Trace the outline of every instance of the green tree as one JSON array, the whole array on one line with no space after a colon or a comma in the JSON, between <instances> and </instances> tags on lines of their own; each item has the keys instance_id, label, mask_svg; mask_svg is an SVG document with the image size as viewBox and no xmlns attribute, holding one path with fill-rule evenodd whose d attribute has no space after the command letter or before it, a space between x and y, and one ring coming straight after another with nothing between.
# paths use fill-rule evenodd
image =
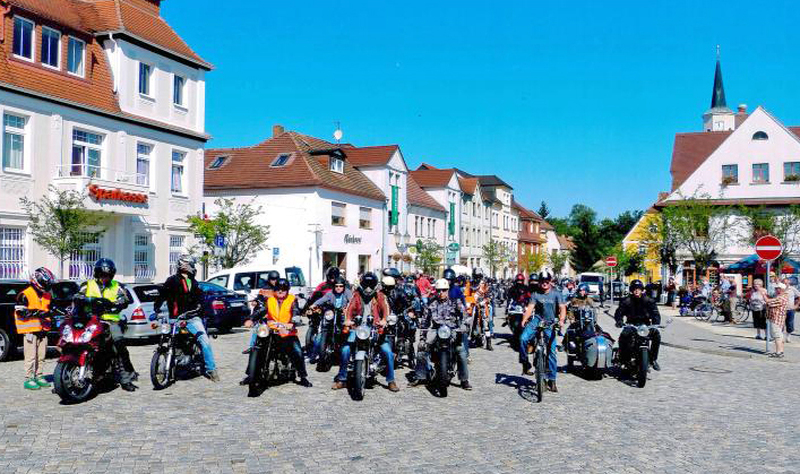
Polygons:
<instances>
[{"instance_id":1,"label":"green tree","mask_svg":"<svg viewBox=\"0 0 800 474\"><path fill-rule=\"evenodd\" d=\"M594 210L582 204L576 204L572 209L569 218L569 224L574 229L573 240L575 248L571 255L571 261L573 266L577 272L584 272L590 269L602 256L602 252L598 245L598 230L596 224L596 214Z\"/></svg>"},{"instance_id":2,"label":"green tree","mask_svg":"<svg viewBox=\"0 0 800 474\"><path fill-rule=\"evenodd\" d=\"M560 276L562 273L567 262L571 256L571 252L567 251L562 252L554 252L550 254L549 258L550 264L553 270L555 276Z\"/></svg>"},{"instance_id":3,"label":"green tree","mask_svg":"<svg viewBox=\"0 0 800 474\"><path fill-rule=\"evenodd\" d=\"M64 277L64 262L74 253L80 251L86 243L103 233L105 229L97 228L102 219L101 214L87 210L83 204L87 194L77 192L73 190L61 190L50 184L47 193L37 201L33 201L25 197L20 198L20 202L28 217L29 221L28 231L36 243L59 260L59 276Z\"/></svg>"},{"instance_id":4,"label":"green tree","mask_svg":"<svg viewBox=\"0 0 800 474\"><path fill-rule=\"evenodd\" d=\"M483 254L483 258L489 263L490 271L490 275L494 277L497 269L504 261L508 260L508 253L503 245L499 242L491 238L488 243L484 244L482 248Z\"/></svg>"},{"instance_id":5,"label":"green tree","mask_svg":"<svg viewBox=\"0 0 800 474\"><path fill-rule=\"evenodd\" d=\"M444 247L438 244L433 240L428 240L424 241L419 238L415 246L416 254L414 260L417 267L422 269L423 272L429 275L434 275L438 273L439 266L443 259Z\"/></svg>"},{"instance_id":6,"label":"green tree","mask_svg":"<svg viewBox=\"0 0 800 474\"><path fill-rule=\"evenodd\" d=\"M644 270L644 255L637 249L625 250L620 242L611 251L607 252L617 258L617 265L615 271L625 276L630 276L637 273L642 273Z\"/></svg>"},{"instance_id":7,"label":"green tree","mask_svg":"<svg viewBox=\"0 0 800 474\"><path fill-rule=\"evenodd\" d=\"M764 206L742 206L738 206L738 212L745 225L740 226L741 230L738 239L741 244L754 247L757 240L766 235L772 235L778 238L783 246L783 252L779 258L774 261L776 268L780 269L788 256L796 254L800 251L800 206L794 205L777 210L768 208Z\"/></svg>"},{"instance_id":8,"label":"green tree","mask_svg":"<svg viewBox=\"0 0 800 474\"><path fill-rule=\"evenodd\" d=\"M550 215L551 211L544 199L541 203L539 208L537 212L543 219L548 219L546 218Z\"/></svg>"},{"instance_id":9,"label":"green tree","mask_svg":"<svg viewBox=\"0 0 800 474\"><path fill-rule=\"evenodd\" d=\"M545 251L541 251L537 252L527 249L524 249L519 263L519 267L522 272L529 274L539 272L547 262L547 256Z\"/></svg>"},{"instance_id":10,"label":"green tree","mask_svg":"<svg viewBox=\"0 0 800 474\"><path fill-rule=\"evenodd\" d=\"M678 262L677 253L680 241L680 235L677 233L669 212L667 214L661 213L654 215L650 219L646 228L641 230L640 240L641 244L645 246L649 255L657 255L661 266L668 270L668 275L662 275L665 282L667 276L676 274L679 266Z\"/></svg>"},{"instance_id":11,"label":"green tree","mask_svg":"<svg viewBox=\"0 0 800 474\"><path fill-rule=\"evenodd\" d=\"M219 210L212 219L206 219L196 216L187 216L187 221L192 232L199 237L199 248L207 252L202 255L202 259L224 269L231 268L249 262L258 252L267 248L267 242L269 234L269 226L255 224L255 218L263 212L261 206L255 207L252 203L242 204L236 204L233 199L219 198L214 201ZM214 255L214 240L217 235L221 235L225 239L226 245L218 255Z\"/></svg>"}]
</instances>

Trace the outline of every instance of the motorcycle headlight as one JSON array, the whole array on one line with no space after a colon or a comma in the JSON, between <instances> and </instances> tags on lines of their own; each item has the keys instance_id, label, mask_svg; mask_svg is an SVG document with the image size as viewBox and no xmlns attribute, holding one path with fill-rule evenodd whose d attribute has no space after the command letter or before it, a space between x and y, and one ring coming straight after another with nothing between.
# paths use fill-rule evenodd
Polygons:
<instances>
[{"instance_id":1,"label":"motorcycle headlight","mask_svg":"<svg viewBox=\"0 0 800 474\"><path fill-rule=\"evenodd\" d=\"M71 328L69 325L65 325L62 330L62 337L65 341L72 342L72 333L73 333Z\"/></svg>"},{"instance_id":2,"label":"motorcycle headlight","mask_svg":"<svg viewBox=\"0 0 800 474\"><path fill-rule=\"evenodd\" d=\"M161 334L168 335L171 331L171 325L168 323L162 323L161 326L161 330L160 328Z\"/></svg>"},{"instance_id":3,"label":"motorcycle headlight","mask_svg":"<svg viewBox=\"0 0 800 474\"><path fill-rule=\"evenodd\" d=\"M370 327L363 325L359 326L356 330L356 335L358 339L365 340L369 338L371 333Z\"/></svg>"},{"instance_id":4,"label":"motorcycle headlight","mask_svg":"<svg viewBox=\"0 0 800 474\"><path fill-rule=\"evenodd\" d=\"M641 325L637 327L637 332L640 337L646 337L649 335L650 331L649 327L645 325Z\"/></svg>"},{"instance_id":5,"label":"motorcycle headlight","mask_svg":"<svg viewBox=\"0 0 800 474\"><path fill-rule=\"evenodd\" d=\"M269 327L265 324L260 324L257 330L257 336L260 338L265 338L269 336Z\"/></svg>"},{"instance_id":6,"label":"motorcycle headlight","mask_svg":"<svg viewBox=\"0 0 800 474\"><path fill-rule=\"evenodd\" d=\"M440 326L437 331L437 334L440 339L449 339L451 335L451 329L447 326Z\"/></svg>"},{"instance_id":7,"label":"motorcycle headlight","mask_svg":"<svg viewBox=\"0 0 800 474\"><path fill-rule=\"evenodd\" d=\"M77 341L81 343L86 343L90 342L91 339L93 334L94 326L88 326L80 336Z\"/></svg>"},{"instance_id":8,"label":"motorcycle headlight","mask_svg":"<svg viewBox=\"0 0 800 474\"><path fill-rule=\"evenodd\" d=\"M395 325L397 322L397 315L393 314L390 314L387 319L388 324L391 325Z\"/></svg>"},{"instance_id":9,"label":"motorcycle headlight","mask_svg":"<svg viewBox=\"0 0 800 474\"><path fill-rule=\"evenodd\" d=\"M324 317L326 321L332 321L334 317L334 315L333 311L329 311L331 310L325 312Z\"/></svg>"}]
</instances>

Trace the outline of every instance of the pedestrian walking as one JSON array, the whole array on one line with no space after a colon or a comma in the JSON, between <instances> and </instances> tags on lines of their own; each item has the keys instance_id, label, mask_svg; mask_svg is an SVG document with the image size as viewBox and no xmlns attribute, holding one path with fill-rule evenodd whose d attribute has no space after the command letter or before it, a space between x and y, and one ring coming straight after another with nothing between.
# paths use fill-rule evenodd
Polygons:
<instances>
[{"instance_id":1,"label":"pedestrian walking","mask_svg":"<svg viewBox=\"0 0 800 474\"><path fill-rule=\"evenodd\" d=\"M671 306L674 310L677 305L676 296L677 286L674 277L670 277L666 288L667 292L667 306Z\"/></svg>"},{"instance_id":2,"label":"pedestrian walking","mask_svg":"<svg viewBox=\"0 0 800 474\"><path fill-rule=\"evenodd\" d=\"M775 297L767 299L767 316L770 332L775 342L775 352L770 354L769 357L780 358L784 358L784 348L783 329L785 321L787 308L789 304L790 295L786 290L786 285L778 282L775 286Z\"/></svg>"},{"instance_id":3,"label":"pedestrian walking","mask_svg":"<svg viewBox=\"0 0 800 474\"><path fill-rule=\"evenodd\" d=\"M767 293L763 286L763 280L759 279L755 279L753 283L753 287L750 292L749 297L749 304L753 319L753 325L757 332L756 339L764 339L763 333L766 331L766 307Z\"/></svg>"},{"instance_id":4,"label":"pedestrian walking","mask_svg":"<svg viewBox=\"0 0 800 474\"><path fill-rule=\"evenodd\" d=\"M790 279L785 278L782 283L787 286L786 291L789 296L789 300L787 308L785 324L785 335L784 339L786 343L790 343L790 336L794 329L794 325L795 313L800 303L800 290L794 285L792 285Z\"/></svg>"}]
</instances>

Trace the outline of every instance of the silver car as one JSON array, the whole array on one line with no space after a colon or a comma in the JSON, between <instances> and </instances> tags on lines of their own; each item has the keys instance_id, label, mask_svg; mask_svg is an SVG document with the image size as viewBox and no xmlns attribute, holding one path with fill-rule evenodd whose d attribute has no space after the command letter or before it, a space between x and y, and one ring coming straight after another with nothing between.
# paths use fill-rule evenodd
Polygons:
<instances>
[{"instance_id":1,"label":"silver car","mask_svg":"<svg viewBox=\"0 0 800 474\"><path fill-rule=\"evenodd\" d=\"M146 283L148 284L125 284L123 285L133 301L121 314L127 319L127 325L124 333L125 339L143 339L153 337L158 335L158 321L150 321L149 317L154 311L154 303L159 294L161 286L160 284ZM162 305L161 311L159 313L159 319L166 314L166 305Z\"/></svg>"}]
</instances>

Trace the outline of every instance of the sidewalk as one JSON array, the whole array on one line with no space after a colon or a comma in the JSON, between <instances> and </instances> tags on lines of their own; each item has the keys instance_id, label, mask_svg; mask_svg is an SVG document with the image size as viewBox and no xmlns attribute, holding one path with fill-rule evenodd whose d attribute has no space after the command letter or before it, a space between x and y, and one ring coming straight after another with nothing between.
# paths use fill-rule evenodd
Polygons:
<instances>
[{"instance_id":1,"label":"sidewalk","mask_svg":"<svg viewBox=\"0 0 800 474\"><path fill-rule=\"evenodd\" d=\"M663 325L668 319L672 318L672 323L662 330L662 342L664 346L733 357L746 358L758 358L780 362L787 362L796 363L800 358L800 336L796 332L792 337L792 342L785 344L785 351L786 357L782 359L770 359L765 354L766 345L765 341L755 339L755 330L752 326L752 320L736 326L723 323L712 323L698 320L693 317L680 317L678 311L667 307L659 306ZM775 350L774 342L770 342L770 352ZM616 306L610 312L613 316Z\"/></svg>"}]
</instances>

